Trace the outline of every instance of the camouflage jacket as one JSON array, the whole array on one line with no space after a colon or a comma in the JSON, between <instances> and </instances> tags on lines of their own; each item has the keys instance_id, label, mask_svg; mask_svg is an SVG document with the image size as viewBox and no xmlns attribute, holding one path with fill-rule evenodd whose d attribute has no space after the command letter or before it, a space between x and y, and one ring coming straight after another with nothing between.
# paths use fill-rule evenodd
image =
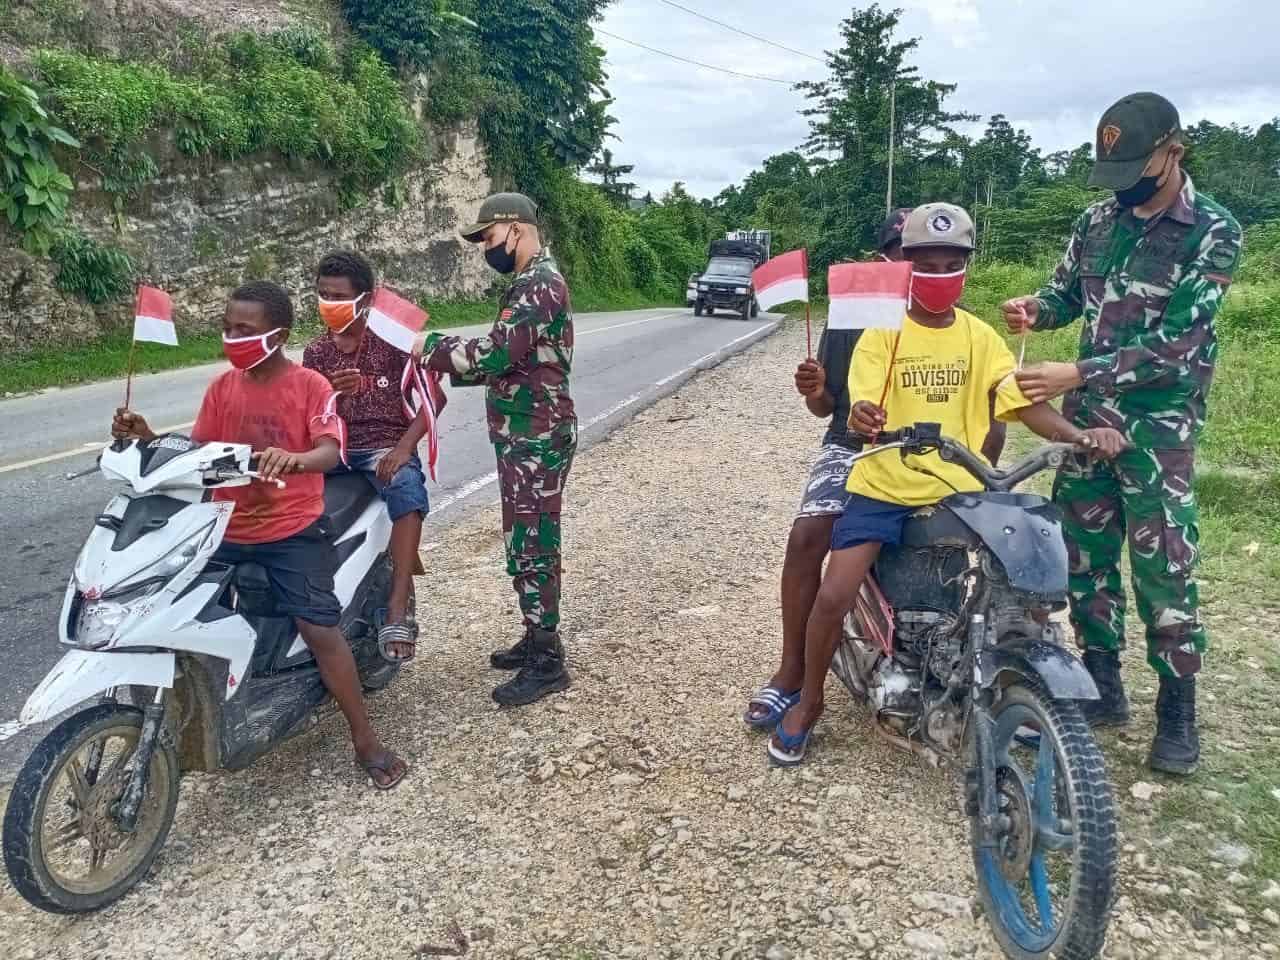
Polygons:
<instances>
[{"instance_id":1,"label":"camouflage jacket","mask_svg":"<svg viewBox=\"0 0 1280 960\"><path fill-rule=\"evenodd\" d=\"M1241 230L1229 211L1196 190L1188 176L1172 207L1145 222L1110 198L1091 205L1078 220L1066 253L1048 285L1037 294L1041 307L1036 330L1060 328L1083 316L1078 367L1085 383L1066 397L1062 413L1080 427L1110 426L1120 430L1140 449L1189 449L1194 447L1205 422L1207 398L1218 349L1214 319L1235 271L1241 251Z\"/></svg>"},{"instance_id":2,"label":"camouflage jacket","mask_svg":"<svg viewBox=\"0 0 1280 960\"><path fill-rule=\"evenodd\" d=\"M564 279L550 255L544 251L533 258L502 297L498 319L488 335L469 340L433 333L426 338L422 363L430 369L451 374L466 383L484 383L490 440L495 444L524 439L547 439L577 423L569 387L574 341L573 319L569 293Z\"/></svg>"}]
</instances>

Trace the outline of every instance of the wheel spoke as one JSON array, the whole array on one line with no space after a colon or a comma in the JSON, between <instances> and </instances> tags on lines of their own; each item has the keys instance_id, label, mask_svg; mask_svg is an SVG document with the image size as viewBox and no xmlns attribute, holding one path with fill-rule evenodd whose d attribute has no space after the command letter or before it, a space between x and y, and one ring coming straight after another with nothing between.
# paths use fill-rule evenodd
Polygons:
<instances>
[{"instance_id":1,"label":"wheel spoke","mask_svg":"<svg viewBox=\"0 0 1280 960\"><path fill-rule=\"evenodd\" d=\"M70 784L77 803L82 811L89 809L91 788L85 778L84 772L77 758L73 756L68 762L66 768L67 778Z\"/></svg>"},{"instance_id":2,"label":"wheel spoke","mask_svg":"<svg viewBox=\"0 0 1280 960\"><path fill-rule=\"evenodd\" d=\"M1054 926L1052 906L1049 888L1048 877L1042 853L1037 852L1032 857L1029 863L1029 878L1039 917L1042 932L1051 932Z\"/></svg>"},{"instance_id":3,"label":"wheel spoke","mask_svg":"<svg viewBox=\"0 0 1280 960\"><path fill-rule=\"evenodd\" d=\"M45 850L49 851L60 849L73 844L84 836L78 822L73 821L67 824L52 834L48 842L43 844Z\"/></svg>"},{"instance_id":4,"label":"wheel spoke","mask_svg":"<svg viewBox=\"0 0 1280 960\"><path fill-rule=\"evenodd\" d=\"M1037 819L1052 822L1054 815L1053 803L1055 794L1056 762L1052 743L1048 737L1041 736L1037 761L1034 789L1034 808Z\"/></svg>"}]
</instances>

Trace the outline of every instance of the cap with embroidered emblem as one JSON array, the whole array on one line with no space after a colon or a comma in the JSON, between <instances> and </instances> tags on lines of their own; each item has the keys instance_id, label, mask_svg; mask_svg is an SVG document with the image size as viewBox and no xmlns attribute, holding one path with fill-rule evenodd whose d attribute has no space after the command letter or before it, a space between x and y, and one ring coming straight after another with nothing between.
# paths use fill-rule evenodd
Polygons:
<instances>
[{"instance_id":1,"label":"cap with embroidered emblem","mask_svg":"<svg viewBox=\"0 0 1280 960\"><path fill-rule=\"evenodd\" d=\"M1180 119L1176 108L1165 98L1152 92L1140 92L1122 98L1105 111L1098 123L1094 164L1088 184L1116 191L1133 187L1141 178L1152 155L1173 136L1180 132Z\"/></svg>"},{"instance_id":2,"label":"cap with embroidered emblem","mask_svg":"<svg viewBox=\"0 0 1280 960\"><path fill-rule=\"evenodd\" d=\"M902 246L904 250L927 246L952 247L972 252L975 242L975 229L969 214L961 207L946 203L928 203L915 208L909 214L902 228Z\"/></svg>"}]
</instances>

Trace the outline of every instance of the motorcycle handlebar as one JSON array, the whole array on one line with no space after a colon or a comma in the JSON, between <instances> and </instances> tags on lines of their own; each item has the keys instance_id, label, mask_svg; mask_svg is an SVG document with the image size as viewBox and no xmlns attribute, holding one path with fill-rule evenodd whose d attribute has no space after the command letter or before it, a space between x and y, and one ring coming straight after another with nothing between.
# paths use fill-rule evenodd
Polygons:
<instances>
[{"instance_id":1,"label":"motorcycle handlebar","mask_svg":"<svg viewBox=\"0 0 1280 960\"><path fill-rule=\"evenodd\" d=\"M953 462L964 468L989 491L1009 492L1019 483L1049 467L1061 465L1067 455L1080 451L1075 445L1063 443L1050 443L1033 452L1007 470L994 468L960 442L942 435L938 424L920 423L892 431L884 431L874 438L874 446L863 445L855 460L893 449L901 449L903 454L918 454L936 450L944 461Z\"/></svg>"}]
</instances>

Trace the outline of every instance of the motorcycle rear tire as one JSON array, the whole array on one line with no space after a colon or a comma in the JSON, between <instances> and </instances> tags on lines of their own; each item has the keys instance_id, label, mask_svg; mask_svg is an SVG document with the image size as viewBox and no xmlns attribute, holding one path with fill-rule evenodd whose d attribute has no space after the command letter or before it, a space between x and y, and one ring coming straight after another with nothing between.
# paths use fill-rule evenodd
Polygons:
<instances>
[{"instance_id":1,"label":"motorcycle rear tire","mask_svg":"<svg viewBox=\"0 0 1280 960\"><path fill-rule=\"evenodd\" d=\"M1056 933L1051 942L1032 942L1026 931L1021 939L1005 920L1007 905L985 880L985 852L978 846L977 817L971 818L973 856L979 897L993 932L1005 953L1013 960L1094 960L1102 951L1114 892L1117 826L1111 789L1102 754L1075 701L1054 700L1040 684L1018 682L1004 688L991 711L996 727L1003 712L1017 705L1038 716L1042 737L1047 730L1056 746L1057 787L1071 812L1075 843L1071 861L1071 883Z\"/></svg>"},{"instance_id":2,"label":"motorcycle rear tire","mask_svg":"<svg viewBox=\"0 0 1280 960\"><path fill-rule=\"evenodd\" d=\"M16 890L35 907L60 915L96 911L123 897L144 878L167 839L178 801L179 765L173 746L162 735L155 745L139 818L132 835L146 845L118 872L104 876L98 884L78 884L74 890L59 880L46 855L43 826L54 787L63 776L70 760L88 743L110 732L136 744L144 719L140 709L104 702L68 717L40 742L22 768L14 784L3 822L3 855L8 874Z\"/></svg>"}]
</instances>

